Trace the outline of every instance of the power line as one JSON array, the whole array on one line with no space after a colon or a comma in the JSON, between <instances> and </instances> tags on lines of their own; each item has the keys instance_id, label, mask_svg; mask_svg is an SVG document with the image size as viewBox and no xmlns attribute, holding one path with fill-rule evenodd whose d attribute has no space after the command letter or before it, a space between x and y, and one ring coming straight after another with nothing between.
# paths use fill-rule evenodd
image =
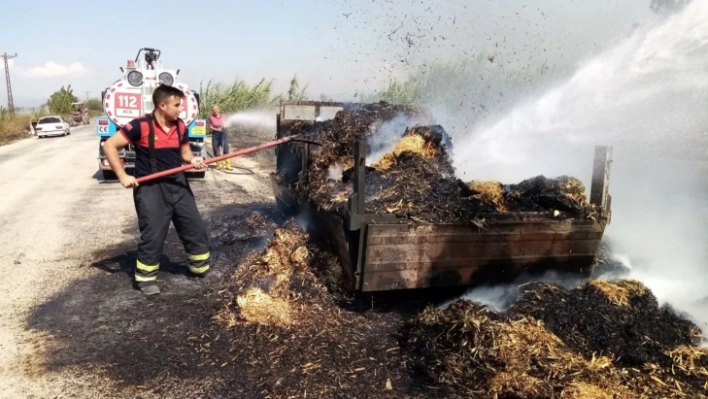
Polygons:
<instances>
[{"instance_id":1,"label":"power line","mask_svg":"<svg viewBox=\"0 0 708 399\"><path fill-rule=\"evenodd\" d=\"M8 61L9 59L17 57L17 54L9 55L6 53L2 55L4 61L4 65L6 78L7 89L8 103L8 108L11 115L14 114L14 104L11 86L10 75Z\"/></svg>"}]
</instances>

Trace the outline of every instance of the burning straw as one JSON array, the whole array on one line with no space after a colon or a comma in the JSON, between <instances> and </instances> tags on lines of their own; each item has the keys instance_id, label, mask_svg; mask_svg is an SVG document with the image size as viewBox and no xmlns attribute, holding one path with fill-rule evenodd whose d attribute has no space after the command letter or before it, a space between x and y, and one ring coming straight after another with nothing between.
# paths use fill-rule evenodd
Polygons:
<instances>
[{"instance_id":1,"label":"burning straw","mask_svg":"<svg viewBox=\"0 0 708 399\"><path fill-rule=\"evenodd\" d=\"M373 164L373 168L381 172L386 172L394 165L398 163L399 159L405 154L415 155L426 160L431 160L439 165L445 165L451 172L451 165L442 147L441 142L445 133L439 125L432 127L416 127L406 130L401 139L395 146L391 152L385 154L380 160Z\"/></svg>"},{"instance_id":2,"label":"burning straw","mask_svg":"<svg viewBox=\"0 0 708 399\"><path fill-rule=\"evenodd\" d=\"M508 398L633 398L682 397L705 398L708 379L708 350L697 347L699 332L696 326L673 313L670 309L659 307L651 293L639 283L631 281L616 283L592 282L571 291L548 284L535 284L530 286L506 314L497 314L472 302L458 300L445 309L429 308L408 323L404 333L404 343L412 362L435 383L444 387L446 394L453 397Z\"/></svg>"},{"instance_id":3,"label":"burning straw","mask_svg":"<svg viewBox=\"0 0 708 399\"><path fill-rule=\"evenodd\" d=\"M352 194L354 169L353 148L357 138L368 138L369 153L380 151L376 145L393 138L398 140L391 150L366 168L365 211L369 213L391 213L401 216L413 216L429 222L474 223L479 213L496 213L522 211L539 212L556 211L565 213L570 217L593 217L594 209L587 203L584 184L575 178L563 176L555 179L538 176L507 187L497 182L463 182L457 178L449 156L451 149L450 138L440 125L420 125L430 120L417 108L378 103L365 105L362 109L341 110L333 120L313 123L301 122L291 127L291 133L298 133L321 143L322 147L313 151L305 173L299 178L293 173L281 170L281 177L302 197L320 209L328 210L343 216L347 214L347 198ZM407 120L409 127L393 133L389 124L393 120Z\"/></svg>"}]
</instances>

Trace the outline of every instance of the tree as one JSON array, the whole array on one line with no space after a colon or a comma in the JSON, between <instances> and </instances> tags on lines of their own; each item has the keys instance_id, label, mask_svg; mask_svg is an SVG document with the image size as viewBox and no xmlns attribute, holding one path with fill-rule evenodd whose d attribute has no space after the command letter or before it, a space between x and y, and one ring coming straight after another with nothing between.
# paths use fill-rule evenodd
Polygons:
<instances>
[{"instance_id":1,"label":"tree","mask_svg":"<svg viewBox=\"0 0 708 399\"><path fill-rule=\"evenodd\" d=\"M668 14L674 13L684 8L692 0L651 0L650 7L655 13Z\"/></svg>"},{"instance_id":2,"label":"tree","mask_svg":"<svg viewBox=\"0 0 708 399\"><path fill-rule=\"evenodd\" d=\"M269 109L275 107L280 98L272 95L272 81L267 82L263 79L256 84L250 85L244 80L237 80L231 84L218 83L214 84L210 81L205 86L203 82L200 85L200 107L199 114L201 118L208 118L211 113L211 109L213 105L219 105L222 112L228 114L250 109Z\"/></svg>"},{"instance_id":3,"label":"tree","mask_svg":"<svg viewBox=\"0 0 708 399\"><path fill-rule=\"evenodd\" d=\"M67 88L61 87L61 89L51 95L47 105L51 113L58 114L63 114L70 113L72 109L71 103L78 102L78 98L73 94L73 90L69 84Z\"/></svg>"},{"instance_id":4,"label":"tree","mask_svg":"<svg viewBox=\"0 0 708 399\"><path fill-rule=\"evenodd\" d=\"M85 103L86 108L87 108L92 111L103 111L103 105L100 99L97 99L93 98L88 100Z\"/></svg>"}]
</instances>

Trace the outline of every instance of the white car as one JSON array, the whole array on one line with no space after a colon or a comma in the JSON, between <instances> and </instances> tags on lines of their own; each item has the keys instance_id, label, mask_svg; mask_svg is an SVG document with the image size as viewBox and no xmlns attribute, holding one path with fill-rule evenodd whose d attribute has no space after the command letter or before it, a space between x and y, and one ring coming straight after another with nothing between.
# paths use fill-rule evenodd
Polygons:
<instances>
[{"instance_id":1,"label":"white car","mask_svg":"<svg viewBox=\"0 0 708 399\"><path fill-rule=\"evenodd\" d=\"M39 138L51 136L63 136L70 135L70 125L61 115L53 115L51 116L46 116L39 119L37 123L33 127L34 133Z\"/></svg>"}]
</instances>

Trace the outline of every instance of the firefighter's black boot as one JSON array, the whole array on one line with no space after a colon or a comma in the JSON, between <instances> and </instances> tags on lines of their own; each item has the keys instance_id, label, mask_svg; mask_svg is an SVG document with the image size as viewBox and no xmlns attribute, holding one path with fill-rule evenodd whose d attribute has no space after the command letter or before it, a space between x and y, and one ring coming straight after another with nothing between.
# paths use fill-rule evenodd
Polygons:
<instances>
[{"instance_id":1,"label":"firefighter's black boot","mask_svg":"<svg viewBox=\"0 0 708 399\"><path fill-rule=\"evenodd\" d=\"M160 290L158 286L155 281L151 281L147 282L143 282L137 283L138 287L140 288L141 292L147 296L151 296L160 294Z\"/></svg>"}]
</instances>

